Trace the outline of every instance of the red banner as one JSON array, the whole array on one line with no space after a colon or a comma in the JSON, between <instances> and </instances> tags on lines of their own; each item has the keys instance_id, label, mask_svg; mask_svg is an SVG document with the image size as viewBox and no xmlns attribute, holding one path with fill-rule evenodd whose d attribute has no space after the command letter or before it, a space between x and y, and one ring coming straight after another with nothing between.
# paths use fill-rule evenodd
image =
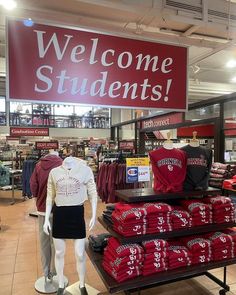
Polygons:
<instances>
[{"instance_id":1,"label":"red banner","mask_svg":"<svg viewBox=\"0 0 236 295\"><path fill-rule=\"evenodd\" d=\"M182 127L177 129L177 137L193 137L193 132L196 131L197 131L197 137L214 137L214 125L210 124L211 125L202 125L187 127Z\"/></svg>"},{"instance_id":2,"label":"red banner","mask_svg":"<svg viewBox=\"0 0 236 295\"><path fill-rule=\"evenodd\" d=\"M58 147L58 142L35 142L35 148L38 150L47 150L54 149L58 149L59 145Z\"/></svg>"},{"instance_id":3,"label":"red banner","mask_svg":"<svg viewBox=\"0 0 236 295\"><path fill-rule=\"evenodd\" d=\"M134 148L134 141L120 141L119 144L119 149L122 150L133 150Z\"/></svg>"},{"instance_id":4,"label":"red banner","mask_svg":"<svg viewBox=\"0 0 236 295\"><path fill-rule=\"evenodd\" d=\"M9 69L8 82L9 87L8 91L10 99L25 100L32 100L52 102L64 102L121 107L146 108L156 108L186 111L187 105L187 48L183 47L137 40L60 27L36 24L31 27L26 27L21 20L8 20L8 61Z\"/></svg>"},{"instance_id":5,"label":"red banner","mask_svg":"<svg viewBox=\"0 0 236 295\"><path fill-rule=\"evenodd\" d=\"M175 113L177 114L173 114L162 116L160 116L145 120L141 122L141 129L154 128L158 128L176 124L184 122L183 121L183 114L181 113Z\"/></svg>"},{"instance_id":6,"label":"red banner","mask_svg":"<svg viewBox=\"0 0 236 295\"><path fill-rule=\"evenodd\" d=\"M10 136L49 136L49 128L36 128L18 127L10 127Z\"/></svg>"}]
</instances>

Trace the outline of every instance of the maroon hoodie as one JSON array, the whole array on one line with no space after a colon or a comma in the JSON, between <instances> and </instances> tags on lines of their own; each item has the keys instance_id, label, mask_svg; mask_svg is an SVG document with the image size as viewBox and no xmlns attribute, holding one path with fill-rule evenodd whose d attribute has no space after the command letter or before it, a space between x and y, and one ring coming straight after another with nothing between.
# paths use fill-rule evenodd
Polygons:
<instances>
[{"instance_id":1,"label":"maroon hoodie","mask_svg":"<svg viewBox=\"0 0 236 295\"><path fill-rule=\"evenodd\" d=\"M47 184L49 173L52 169L62 165L62 159L59 157L55 155L48 155L44 157L40 159L40 160L36 165L32 175L30 179L30 186L33 197L37 198L36 202L37 210L40 212L45 212L46 210L47 185Z\"/></svg>"}]
</instances>

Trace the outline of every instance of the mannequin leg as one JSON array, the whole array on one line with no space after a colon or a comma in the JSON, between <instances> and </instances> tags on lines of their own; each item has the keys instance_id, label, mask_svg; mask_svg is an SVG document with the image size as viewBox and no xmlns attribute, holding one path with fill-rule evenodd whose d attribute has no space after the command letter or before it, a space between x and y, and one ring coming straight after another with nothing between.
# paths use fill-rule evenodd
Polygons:
<instances>
[{"instance_id":1,"label":"mannequin leg","mask_svg":"<svg viewBox=\"0 0 236 295\"><path fill-rule=\"evenodd\" d=\"M55 249L55 266L57 274L59 284L59 288L64 288L64 271L64 258L66 246L66 242L64 241L66 240L53 238L54 245Z\"/></svg>"},{"instance_id":2,"label":"mannequin leg","mask_svg":"<svg viewBox=\"0 0 236 295\"><path fill-rule=\"evenodd\" d=\"M45 217L40 215L38 216L39 234L40 247L41 261L43 270L45 278L47 277L50 271L51 257L51 249L50 236L44 233L43 228L44 221Z\"/></svg>"},{"instance_id":3,"label":"mannequin leg","mask_svg":"<svg viewBox=\"0 0 236 295\"><path fill-rule=\"evenodd\" d=\"M85 246L85 240L87 239L83 238L85 239L77 239L74 241L74 245L76 260L76 264L77 270L79 277L80 283L80 287L85 287L85 279L86 263Z\"/></svg>"}]
</instances>

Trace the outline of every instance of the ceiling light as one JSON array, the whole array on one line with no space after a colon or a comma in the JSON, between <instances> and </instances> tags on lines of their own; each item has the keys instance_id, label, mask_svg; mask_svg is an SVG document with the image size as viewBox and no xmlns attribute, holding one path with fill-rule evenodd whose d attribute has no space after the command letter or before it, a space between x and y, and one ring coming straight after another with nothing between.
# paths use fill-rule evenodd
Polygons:
<instances>
[{"instance_id":1,"label":"ceiling light","mask_svg":"<svg viewBox=\"0 0 236 295\"><path fill-rule=\"evenodd\" d=\"M5 9L10 10L14 9L17 5L16 1L14 0L0 0L0 3Z\"/></svg>"},{"instance_id":2,"label":"ceiling light","mask_svg":"<svg viewBox=\"0 0 236 295\"><path fill-rule=\"evenodd\" d=\"M230 60L226 63L226 67L231 68L232 68L236 67L236 60Z\"/></svg>"},{"instance_id":3,"label":"ceiling light","mask_svg":"<svg viewBox=\"0 0 236 295\"><path fill-rule=\"evenodd\" d=\"M232 78L231 81L231 82L236 83L236 76Z\"/></svg>"}]
</instances>

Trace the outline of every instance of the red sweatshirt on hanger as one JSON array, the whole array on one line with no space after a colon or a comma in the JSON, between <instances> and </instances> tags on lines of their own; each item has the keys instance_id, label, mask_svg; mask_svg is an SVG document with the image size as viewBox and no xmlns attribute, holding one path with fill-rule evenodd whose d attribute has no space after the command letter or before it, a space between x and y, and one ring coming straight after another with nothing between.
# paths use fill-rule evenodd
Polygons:
<instances>
[{"instance_id":1,"label":"red sweatshirt on hanger","mask_svg":"<svg viewBox=\"0 0 236 295\"><path fill-rule=\"evenodd\" d=\"M170 150L162 147L162 148L150 152L149 154L152 166L154 177L154 190L165 192L178 192L183 190L183 183L185 179L186 173L186 154L184 151L174 148Z\"/></svg>"}]
</instances>

